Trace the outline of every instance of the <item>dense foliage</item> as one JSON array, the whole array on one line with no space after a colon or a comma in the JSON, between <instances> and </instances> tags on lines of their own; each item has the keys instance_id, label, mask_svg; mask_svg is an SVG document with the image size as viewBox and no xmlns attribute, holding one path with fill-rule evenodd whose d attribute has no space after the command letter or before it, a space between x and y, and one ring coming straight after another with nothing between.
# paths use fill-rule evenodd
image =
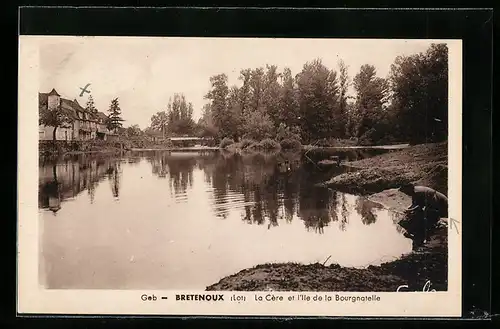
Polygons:
<instances>
[{"instance_id":1,"label":"dense foliage","mask_svg":"<svg viewBox=\"0 0 500 329\"><path fill-rule=\"evenodd\" d=\"M226 148L231 145L234 144L234 140L230 138L226 138L222 139L222 140L220 144L220 148L224 149L225 148Z\"/></svg>"},{"instance_id":2,"label":"dense foliage","mask_svg":"<svg viewBox=\"0 0 500 329\"><path fill-rule=\"evenodd\" d=\"M166 111L162 111L158 112L151 117L151 123L150 128L160 132L164 138L167 134L173 136L192 135L195 130L195 123L192 118L193 114L193 107L192 103L188 103L184 95L176 93L169 101Z\"/></svg>"},{"instance_id":3,"label":"dense foliage","mask_svg":"<svg viewBox=\"0 0 500 329\"><path fill-rule=\"evenodd\" d=\"M223 73L210 77L211 88L205 97L209 102L204 106L202 116L196 129L198 135L215 137L220 140L226 137L237 141L241 139L261 140L270 138L280 141L287 139L314 144L326 143L331 140L354 139L363 144L373 144L403 142L418 143L445 140L447 136L448 51L445 44L433 44L426 52L413 55L397 57L387 77L379 77L374 66L363 64L351 80L345 62L339 60L338 70L329 69L318 59L305 63L301 71L294 76L289 68L284 68L281 73L275 65L240 71L240 86L228 86L228 76ZM355 94L348 94L352 85Z\"/></svg>"},{"instance_id":4,"label":"dense foliage","mask_svg":"<svg viewBox=\"0 0 500 329\"><path fill-rule=\"evenodd\" d=\"M193 105L181 94L174 94L164 110L152 115L148 134L162 137L189 135L214 138L217 143L226 144L231 140L246 148L259 145L272 146L267 142L259 143L264 140L274 140L284 148L296 148L300 144L313 144L318 146L359 144L364 145L400 143L420 143L441 141L447 139L448 87L448 50L446 44L432 44L427 51L409 56L400 56L396 58L387 77L380 77L375 67L369 64L362 65L353 76L349 75L349 67L340 59L336 69L326 67L319 58L304 64L301 71L294 75L287 66L280 71L274 64L264 67L241 69L238 79L239 86L228 84L228 76L223 73L210 77L210 89L205 96L207 103L203 106L201 116L196 124L193 119ZM127 134L132 137L142 133L138 127L129 127ZM86 107L93 108L91 101Z\"/></svg>"}]
</instances>

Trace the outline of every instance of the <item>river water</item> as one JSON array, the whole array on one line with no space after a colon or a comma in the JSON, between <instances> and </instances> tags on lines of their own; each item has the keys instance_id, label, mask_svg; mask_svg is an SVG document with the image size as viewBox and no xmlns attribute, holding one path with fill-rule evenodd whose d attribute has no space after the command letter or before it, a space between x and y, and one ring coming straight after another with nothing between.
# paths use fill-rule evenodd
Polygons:
<instances>
[{"instance_id":1,"label":"river water","mask_svg":"<svg viewBox=\"0 0 500 329\"><path fill-rule=\"evenodd\" d=\"M314 185L348 169L341 167L321 168L299 154L252 155L244 156L213 152L199 153L177 152L142 152L117 156L95 155L80 155L57 160L40 160L39 180L40 283L48 289L203 289L224 277L259 264L284 262L315 263L337 263L343 266L363 267L389 261L411 251L411 241L403 236L395 215L364 198ZM342 158L363 157L371 154L341 153Z\"/></svg>"}]
</instances>

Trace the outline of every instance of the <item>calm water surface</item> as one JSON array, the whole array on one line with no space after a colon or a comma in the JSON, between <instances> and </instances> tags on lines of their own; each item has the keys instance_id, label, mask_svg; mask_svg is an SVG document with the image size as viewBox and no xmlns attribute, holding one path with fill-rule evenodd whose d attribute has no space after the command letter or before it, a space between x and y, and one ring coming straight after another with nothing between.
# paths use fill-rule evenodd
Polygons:
<instances>
[{"instance_id":1,"label":"calm water surface","mask_svg":"<svg viewBox=\"0 0 500 329\"><path fill-rule=\"evenodd\" d=\"M101 156L77 156L56 161L41 161L39 183L40 279L45 288L96 289L201 289L243 269L269 262L323 263L330 256L328 263L359 267L379 264L411 251L411 240L405 238L395 220L395 215L364 198L313 185L341 172L343 168L319 169L298 154L231 156L217 152L204 154L180 152L176 153L149 152L129 154L121 157Z\"/></svg>"}]
</instances>

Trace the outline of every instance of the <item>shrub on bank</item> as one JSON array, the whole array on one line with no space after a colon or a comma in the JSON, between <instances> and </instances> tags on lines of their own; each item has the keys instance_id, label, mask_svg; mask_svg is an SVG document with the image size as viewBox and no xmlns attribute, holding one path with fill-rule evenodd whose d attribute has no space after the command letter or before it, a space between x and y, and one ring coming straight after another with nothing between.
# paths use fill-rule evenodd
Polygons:
<instances>
[{"instance_id":1,"label":"shrub on bank","mask_svg":"<svg viewBox=\"0 0 500 329\"><path fill-rule=\"evenodd\" d=\"M220 148L225 149L230 145L234 144L234 140L230 138L227 138L227 137L223 139L220 144Z\"/></svg>"},{"instance_id":2,"label":"shrub on bank","mask_svg":"<svg viewBox=\"0 0 500 329\"><path fill-rule=\"evenodd\" d=\"M288 126L284 123L280 123L279 127L278 127L275 139L279 142L286 139L295 139L301 141L300 130L301 129L297 126Z\"/></svg>"},{"instance_id":3,"label":"shrub on bank","mask_svg":"<svg viewBox=\"0 0 500 329\"><path fill-rule=\"evenodd\" d=\"M280 149L281 147L279 143L272 139L268 138L261 141L257 144L258 148L264 150L273 150Z\"/></svg>"},{"instance_id":4,"label":"shrub on bank","mask_svg":"<svg viewBox=\"0 0 500 329\"><path fill-rule=\"evenodd\" d=\"M256 143L254 140L250 139L244 139L242 140L241 140L240 144L240 148L242 149L246 149L248 148L252 145Z\"/></svg>"},{"instance_id":5,"label":"shrub on bank","mask_svg":"<svg viewBox=\"0 0 500 329\"><path fill-rule=\"evenodd\" d=\"M309 141L311 146L322 147L341 147L354 146L358 145L358 140L355 138L346 139L336 138L326 138L322 139L313 141Z\"/></svg>"},{"instance_id":6,"label":"shrub on bank","mask_svg":"<svg viewBox=\"0 0 500 329\"><path fill-rule=\"evenodd\" d=\"M302 146L301 142L297 139L284 139L280 141L280 145L282 149L289 150L299 150L303 147Z\"/></svg>"},{"instance_id":7,"label":"shrub on bank","mask_svg":"<svg viewBox=\"0 0 500 329\"><path fill-rule=\"evenodd\" d=\"M370 146L375 145L375 141L377 138L377 133L375 129L373 128L371 128L362 135L358 140L358 144L362 146Z\"/></svg>"}]
</instances>

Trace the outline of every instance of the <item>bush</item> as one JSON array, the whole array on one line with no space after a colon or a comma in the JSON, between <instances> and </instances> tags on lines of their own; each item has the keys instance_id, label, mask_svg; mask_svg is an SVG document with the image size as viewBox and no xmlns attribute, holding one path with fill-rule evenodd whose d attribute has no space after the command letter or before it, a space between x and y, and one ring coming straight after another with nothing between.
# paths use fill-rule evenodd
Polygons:
<instances>
[{"instance_id":1,"label":"bush","mask_svg":"<svg viewBox=\"0 0 500 329\"><path fill-rule=\"evenodd\" d=\"M280 143L282 149L290 150L293 149L297 149L297 150L302 148L302 146L301 142L297 139L282 139Z\"/></svg>"},{"instance_id":2,"label":"bush","mask_svg":"<svg viewBox=\"0 0 500 329\"><path fill-rule=\"evenodd\" d=\"M358 144L363 145L367 145L365 146L372 145L393 144L397 142L397 140L383 129L384 127L372 128L362 135L358 140Z\"/></svg>"},{"instance_id":3,"label":"bush","mask_svg":"<svg viewBox=\"0 0 500 329\"><path fill-rule=\"evenodd\" d=\"M250 147L252 145L256 144L256 142L254 140L250 139L243 139L240 143L240 148L242 149L246 149Z\"/></svg>"},{"instance_id":4,"label":"bush","mask_svg":"<svg viewBox=\"0 0 500 329\"><path fill-rule=\"evenodd\" d=\"M230 145L234 144L234 140L230 138L225 138L221 141L220 146L220 148L224 149L228 147Z\"/></svg>"},{"instance_id":5,"label":"bush","mask_svg":"<svg viewBox=\"0 0 500 329\"><path fill-rule=\"evenodd\" d=\"M272 139L266 138L257 144L258 148L265 150L274 150L279 149L281 148L280 144L276 141Z\"/></svg>"},{"instance_id":6,"label":"bush","mask_svg":"<svg viewBox=\"0 0 500 329\"><path fill-rule=\"evenodd\" d=\"M363 146L374 146L373 141L372 141L366 136L364 135L360 137L358 141L358 145Z\"/></svg>"}]
</instances>

